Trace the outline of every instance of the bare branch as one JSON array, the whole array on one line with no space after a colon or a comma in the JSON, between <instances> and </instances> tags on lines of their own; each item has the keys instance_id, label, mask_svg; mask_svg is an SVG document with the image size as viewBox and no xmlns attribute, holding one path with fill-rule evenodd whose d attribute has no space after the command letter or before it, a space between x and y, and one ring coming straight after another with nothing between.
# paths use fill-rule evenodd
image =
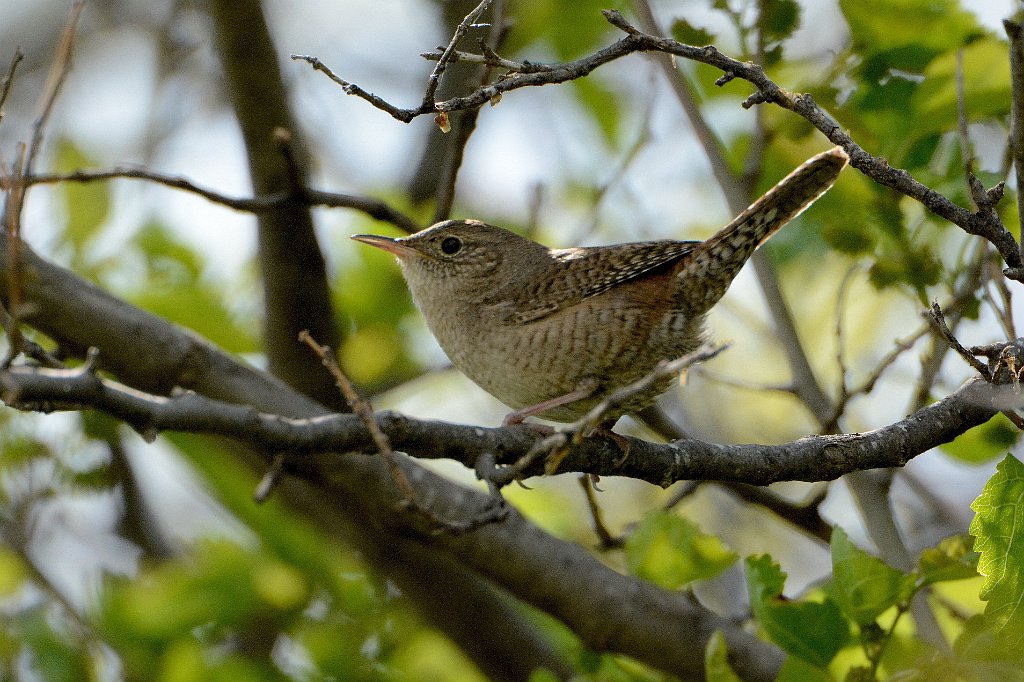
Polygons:
<instances>
[{"instance_id":1,"label":"bare branch","mask_svg":"<svg viewBox=\"0 0 1024 682\"><path fill-rule=\"evenodd\" d=\"M1024 193L1021 178L1024 178L1024 31L1021 24L1006 18L1002 23L1009 40L1010 71L1013 87L1011 88L1012 104L1011 127L1009 139L1009 148L1016 173L1018 189L1017 194L1018 213L1024 220Z\"/></svg>"},{"instance_id":2,"label":"bare branch","mask_svg":"<svg viewBox=\"0 0 1024 682\"><path fill-rule=\"evenodd\" d=\"M421 105L421 108L434 106L434 97L442 76L458 43L491 2L491 0L483 0L466 16L456 29L447 47L442 51L432 72L428 78L428 82Z\"/></svg>"},{"instance_id":3,"label":"bare branch","mask_svg":"<svg viewBox=\"0 0 1024 682\"><path fill-rule=\"evenodd\" d=\"M253 198L237 198L197 185L184 176L172 176L142 168L127 166L119 166L111 169L101 170L78 170L64 174L38 174L24 179L25 185L50 184L62 182L90 182L114 179L134 179L152 182L197 195L211 202L240 211L259 213L275 210L288 203L297 202L305 205L333 208L350 208L364 213L374 219L389 223L408 233L416 232L424 226L384 201L370 197L318 190L301 187L297 189L298 196L291 192L281 192ZM0 177L0 188L9 188L13 183L11 179Z\"/></svg>"},{"instance_id":4,"label":"bare branch","mask_svg":"<svg viewBox=\"0 0 1024 682\"><path fill-rule=\"evenodd\" d=\"M359 96L403 122L408 122L420 115L479 108L506 93L520 88L560 83L583 77L602 65L636 52L661 52L706 64L719 69L725 74L717 83L723 85L738 78L749 82L757 88L742 105L747 108L763 103L771 103L794 112L809 122L832 142L842 147L850 157L850 164L875 181L918 201L934 214L957 225L970 234L982 237L995 245L1008 267L1004 271L1007 277L1024 281L1024 259L1015 238L1002 224L994 210L979 210L977 214L957 205L941 194L916 180L907 171L890 166L885 160L870 154L854 141L831 116L818 106L811 95L788 92L770 79L759 65L730 58L713 46L695 47L644 33L632 26L614 9L603 12L609 22L627 33L624 38L586 57L570 62L532 67L530 72L512 72L466 95L414 109L401 109L335 75L315 57L293 55L294 59L306 60L316 69L325 72L349 94ZM1001 193L998 187L987 192L993 204Z\"/></svg>"},{"instance_id":5,"label":"bare branch","mask_svg":"<svg viewBox=\"0 0 1024 682\"><path fill-rule=\"evenodd\" d=\"M61 36L56 55L47 79L40 107L40 112L33 125L32 135L24 167L24 175L31 176L35 161L40 149L46 125L71 66L71 58L78 21L85 6L84 0L76 0L71 7Z\"/></svg>"},{"instance_id":6,"label":"bare branch","mask_svg":"<svg viewBox=\"0 0 1024 682\"><path fill-rule=\"evenodd\" d=\"M3 107L10 93L14 81L16 70L19 64L23 60L24 55L20 48L17 48L9 66L8 71L0 87L0 122L3 118Z\"/></svg>"},{"instance_id":7,"label":"bare branch","mask_svg":"<svg viewBox=\"0 0 1024 682\"><path fill-rule=\"evenodd\" d=\"M603 438L585 438L577 442L570 441L560 470L603 475L627 476L665 487L679 480L737 481L757 485L789 480L830 481L849 472L873 468L901 466L913 458L988 420L996 410L991 406L992 388L978 379L945 398L893 424L867 433L811 436L783 445L722 445L687 439L668 444L656 444L628 437L629 455L625 460L618 445ZM304 419L264 413L248 406L220 402L188 391L169 397L149 395L100 378L90 371L13 367L0 375L5 401L14 408L29 410L81 409L83 405L112 414L148 436L164 429L227 436L262 450L302 453L349 452L376 453L377 447L358 415L334 414ZM543 438L527 425L489 428L413 419L390 413L378 413L373 417L396 451L403 451L415 457L455 459L471 467L483 453L492 453L499 464L512 464L536 447ZM539 464L524 473L539 473Z\"/></svg>"}]
</instances>

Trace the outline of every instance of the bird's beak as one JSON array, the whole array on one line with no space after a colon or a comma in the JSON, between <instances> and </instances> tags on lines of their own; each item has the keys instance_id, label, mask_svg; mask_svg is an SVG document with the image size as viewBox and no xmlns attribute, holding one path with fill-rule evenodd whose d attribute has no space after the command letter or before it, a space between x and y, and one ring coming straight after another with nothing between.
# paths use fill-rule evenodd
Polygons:
<instances>
[{"instance_id":1,"label":"bird's beak","mask_svg":"<svg viewBox=\"0 0 1024 682\"><path fill-rule=\"evenodd\" d=\"M383 236L363 234L351 235L352 239L375 247L389 252L401 259L417 253L416 250L406 245L402 239Z\"/></svg>"}]
</instances>

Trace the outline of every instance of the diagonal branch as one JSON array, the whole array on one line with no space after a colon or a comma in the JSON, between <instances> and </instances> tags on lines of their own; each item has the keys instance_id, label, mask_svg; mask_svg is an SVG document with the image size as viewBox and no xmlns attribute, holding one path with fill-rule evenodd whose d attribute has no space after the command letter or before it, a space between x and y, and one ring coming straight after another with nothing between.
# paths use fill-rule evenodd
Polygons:
<instances>
[{"instance_id":1,"label":"diagonal branch","mask_svg":"<svg viewBox=\"0 0 1024 682\"><path fill-rule=\"evenodd\" d=\"M737 78L748 81L757 89L742 105L746 108L770 102L793 112L805 119L834 143L842 147L850 157L850 164L876 182L918 201L934 214L958 226L968 233L988 240L996 247L1008 267L1004 272L1010 278L1024 282L1024 260L1016 240L993 211L971 212L915 179L905 170L891 166L883 159L872 155L854 141L832 117L816 103L811 95L789 92L770 79L760 65L731 59L713 46L696 47L644 33L631 25L616 10L604 10L605 18L628 35L611 45L583 58L570 62L550 64L529 63L529 69L509 72L492 83L481 87L466 95L408 109L397 107L336 75L316 57L293 55L293 59L304 60L326 73L349 94L359 97L405 123L421 115L478 108L498 100L503 93L522 88L561 83L583 77L605 64L637 52L660 52L706 64L724 72L717 84L723 85Z\"/></svg>"}]
</instances>

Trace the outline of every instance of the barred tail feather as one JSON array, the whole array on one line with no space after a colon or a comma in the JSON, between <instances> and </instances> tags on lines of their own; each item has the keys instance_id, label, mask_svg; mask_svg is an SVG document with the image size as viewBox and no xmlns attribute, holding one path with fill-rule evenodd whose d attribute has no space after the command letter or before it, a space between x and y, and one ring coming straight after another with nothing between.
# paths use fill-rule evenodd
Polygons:
<instances>
[{"instance_id":1,"label":"barred tail feather","mask_svg":"<svg viewBox=\"0 0 1024 682\"><path fill-rule=\"evenodd\" d=\"M705 286L695 287L690 285L681 288L688 298L687 302L690 314L704 313L719 300L744 264L757 247L788 222L796 217L831 187L848 161L848 155L839 146L811 158L799 166L716 234L698 246L679 273L679 277L684 278L689 282L700 282Z\"/></svg>"}]
</instances>

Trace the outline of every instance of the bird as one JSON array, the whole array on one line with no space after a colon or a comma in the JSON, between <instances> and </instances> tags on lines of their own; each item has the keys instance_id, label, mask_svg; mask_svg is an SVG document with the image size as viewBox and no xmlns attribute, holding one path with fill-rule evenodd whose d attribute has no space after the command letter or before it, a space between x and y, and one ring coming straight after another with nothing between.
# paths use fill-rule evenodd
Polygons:
<instances>
[{"instance_id":1,"label":"bird","mask_svg":"<svg viewBox=\"0 0 1024 682\"><path fill-rule=\"evenodd\" d=\"M840 146L809 158L707 241L656 240L599 246L553 249L509 230L474 220L446 220L403 238L357 233L352 239L394 254L413 298L433 335L456 368L511 409L504 424L518 423L531 416L558 422L575 422L618 389L650 375L659 364L695 352L705 340L705 318L758 246L785 224L797 216L833 185L849 158ZM611 425L620 415L648 407L675 379L668 375L613 408L605 417Z\"/></svg>"}]
</instances>

